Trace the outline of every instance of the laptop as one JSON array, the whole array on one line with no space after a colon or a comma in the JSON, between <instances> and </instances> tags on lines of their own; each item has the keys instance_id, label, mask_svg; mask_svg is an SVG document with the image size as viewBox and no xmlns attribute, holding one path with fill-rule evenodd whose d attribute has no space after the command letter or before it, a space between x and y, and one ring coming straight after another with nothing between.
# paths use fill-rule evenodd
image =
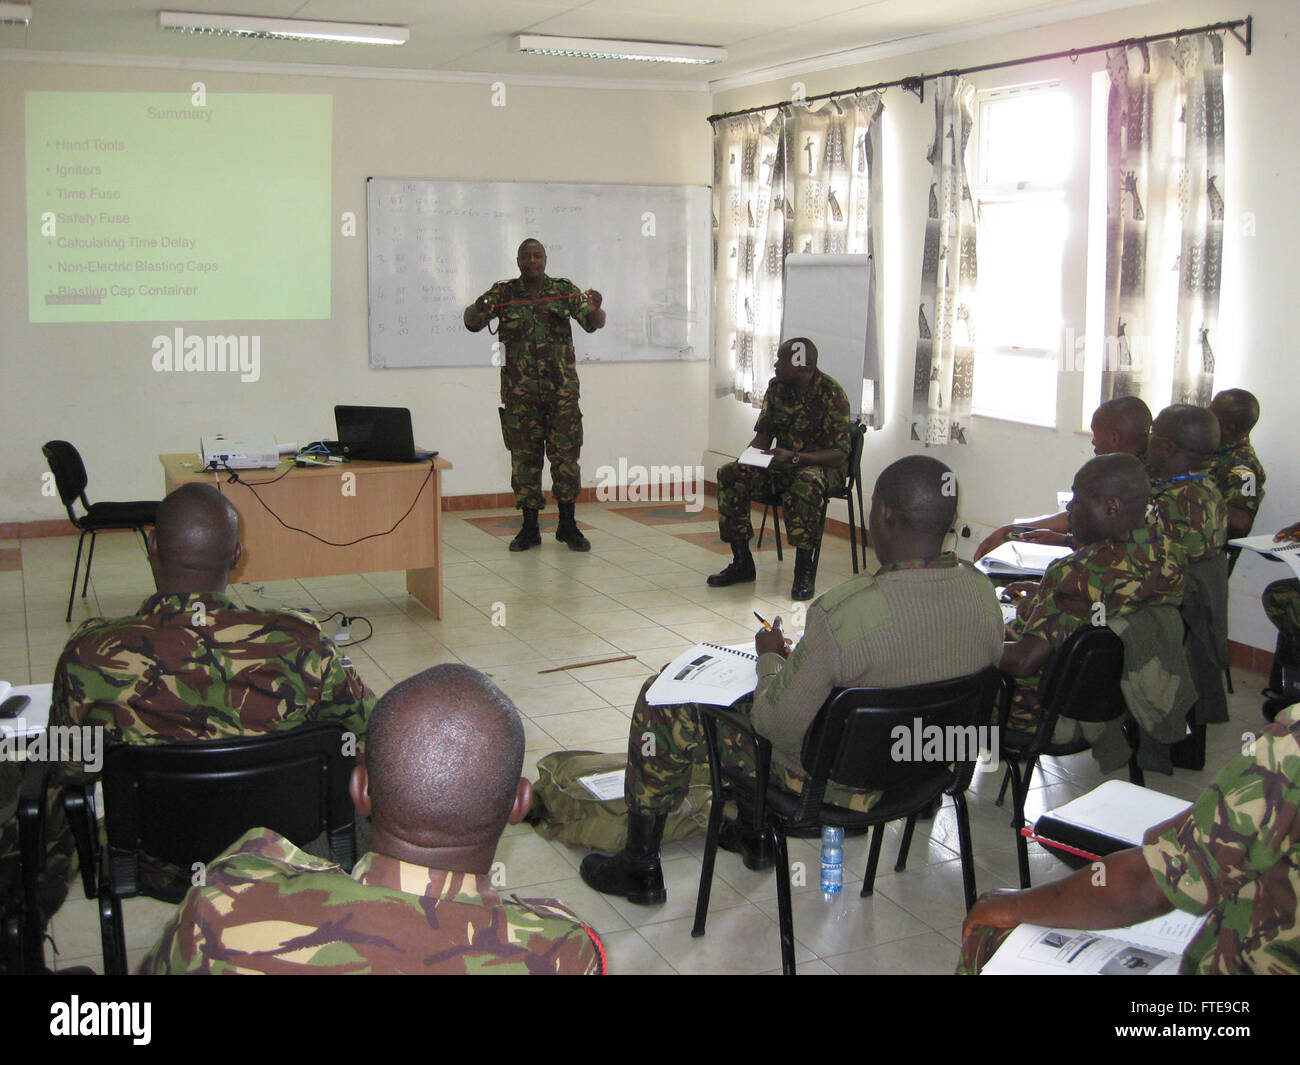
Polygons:
<instances>
[{"instance_id":1,"label":"laptop","mask_svg":"<svg viewBox=\"0 0 1300 1065\"><path fill-rule=\"evenodd\" d=\"M334 409L338 443L343 454L351 459L396 462L428 461L438 452L417 451L414 445L411 418L408 408L336 405Z\"/></svg>"}]
</instances>

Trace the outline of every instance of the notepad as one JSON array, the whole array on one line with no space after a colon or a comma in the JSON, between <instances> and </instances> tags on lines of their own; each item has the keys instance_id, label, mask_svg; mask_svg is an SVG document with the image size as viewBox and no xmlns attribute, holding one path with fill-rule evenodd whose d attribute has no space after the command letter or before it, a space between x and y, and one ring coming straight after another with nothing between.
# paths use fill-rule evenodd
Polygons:
<instances>
[{"instance_id":1,"label":"notepad","mask_svg":"<svg viewBox=\"0 0 1300 1065\"><path fill-rule=\"evenodd\" d=\"M740 698L755 691L757 677L757 656L749 649L749 644L726 646L701 642L685 651L670 663L646 692L646 703L652 706L695 702L729 707Z\"/></svg>"},{"instance_id":2,"label":"notepad","mask_svg":"<svg viewBox=\"0 0 1300 1065\"><path fill-rule=\"evenodd\" d=\"M763 468L768 468L774 456L752 446L746 448L738 458L738 463Z\"/></svg>"},{"instance_id":3,"label":"notepad","mask_svg":"<svg viewBox=\"0 0 1300 1065\"><path fill-rule=\"evenodd\" d=\"M1296 575L1300 578L1300 542L1277 542L1270 534L1237 538L1228 541L1230 545L1251 550L1287 563Z\"/></svg>"}]
</instances>

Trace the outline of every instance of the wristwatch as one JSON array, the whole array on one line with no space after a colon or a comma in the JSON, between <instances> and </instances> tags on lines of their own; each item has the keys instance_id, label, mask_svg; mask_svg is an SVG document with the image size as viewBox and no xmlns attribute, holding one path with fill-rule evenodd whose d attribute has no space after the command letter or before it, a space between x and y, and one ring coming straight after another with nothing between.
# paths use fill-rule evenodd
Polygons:
<instances>
[{"instance_id":1,"label":"wristwatch","mask_svg":"<svg viewBox=\"0 0 1300 1065\"><path fill-rule=\"evenodd\" d=\"M801 455L797 452L793 454L791 460L791 465L797 466L800 465L801 459Z\"/></svg>"}]
</instances>

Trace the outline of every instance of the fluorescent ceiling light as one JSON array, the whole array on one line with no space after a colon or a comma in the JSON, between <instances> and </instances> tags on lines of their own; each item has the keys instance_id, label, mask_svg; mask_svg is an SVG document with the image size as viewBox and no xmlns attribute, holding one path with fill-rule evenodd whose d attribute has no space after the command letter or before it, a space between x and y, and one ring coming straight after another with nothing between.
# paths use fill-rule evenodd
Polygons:
<instances>
[{"instance_id":1,"label":"fluorescent ceiling light","mask_svg":"<svg viewBox=\"0 0 1300 1065\"><path fill-rule=\"evenodd\" d=\"M525 53L592 58L696 64L707 64L727 59L727 49L719 47L669 43L521 34L516 39L518 50Z\"/></svg>"},{"instance_id":2,"label":"fluorescent ceiling light","mask_svg":"<svg viewBox=\"0 0 1300 1065\"><path fill-rule=\"evenodd\" d=\"M0 2L0 23L26 25L30 23L32 12L32 3Z\"/></svg>"},{"instance_id":3,"label":"fluorescent ceiling light","mask_svg":"<svg viewBox=\"0 0 1300 1065\"><path fill-rule=\"evenodd\" d=\"M318 21L231 15L215 15L169 11L159 11L160 28L186 32L258 38L312 40L381 45L405 44L409 39L409 28L374 24Z\"/></svg>"}]
</instances>

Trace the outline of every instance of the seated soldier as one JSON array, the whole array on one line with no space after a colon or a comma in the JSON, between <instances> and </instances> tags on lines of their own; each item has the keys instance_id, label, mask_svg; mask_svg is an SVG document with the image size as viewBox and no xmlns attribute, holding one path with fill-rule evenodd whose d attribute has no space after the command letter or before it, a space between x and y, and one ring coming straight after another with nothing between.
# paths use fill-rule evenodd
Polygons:
<instances>
[{"instance_id":1,"label":"seated soldier","mask_svg":"<svg viewBox=\"0 0 1300 1065\"><path fill-rule=\"evenodd\" d=\"M237 511L213 485L194 483L175 489L158 506L156 526L148 535L148 554L157 590L132 617L87 620L74 633L59 658L54 675L50 724L102 726L108 743L152 744L271 732L318 720L340 720L362 750L373 695L310 616L298 612L250 610L237 605L226 593L227 582L240 557ZM71 871L64 856L72 853L61 806L52 789L47 833L53 865L65 877ZM0 808L11 816L16 806L17 774L4 765L0 770ZM60 768L60 780L88 783L96 776L84 763ZM10 819L0 834L0 858L16 845L16 819Z\"/></svg>"},{"instance_id":2,"label":"seated soldier","mask_svg":"<svg viewBox=\"0 0 1300 1065\"><path fill-rule=\"evenodd\" d=\"M50 721L57 725L103 725L109 743L153 744L273 732L320 720L339 720L363 747L368 713L375 698L311 616L295 611L245 609L226 594L227 582L241 555L236 508L212 485L192 482L173 491L159 504L156 526L148 536L148 554L157 589L134 616L86 621L73 635L56 665Z\"/></svg>"},{"instance_id":3,"label":"seated soldier","mask_svg":"<svg viewBox=\"0 0 1300 1065\"><path fill-rule=\"evenodd\" d=\"M1091 423L1093 451L1096 456L1121 453L1144 457L1152 420L1147 404L1135 396L1124 396L1106 401L1099 406L1093 416ZM1062 513L1020 525L1005 525L995 530L978 547L973 557L976 561L1008 539L1023 539L1034 542L1064 543L1069 530L1067 513ZM1057 535L1041 535L1035 530L1043 530Z\"/></svg>"},{"instance_id":4,"label":"seated soldier","mask_svg":"<svg viewBox=\"0 0 1300 1065\"><path fill-rule=\"evenodd\" d=\"M1259 417L1259 403L1252 393L1241 389L1231 389L1215 394L1209 408L1218 420L1220 428L1220 450L1215 453L1209 466L1208 475L1223 496L1228 515L1228 535L1230 539L1249 535L1262 498L1265 473L1248 438Z\"/></svg>"},{"instance_id":5,"label":"seated soldier","mask_svg":"<svg viewBox=\"0 0 1300 1065\"><path fill-rule=\"evenodd\" d=\"M1152 479L1151 520L1158 531L1183 546L1188 566L1216 558L1222 551L1227 539L1227 512L1222 496L1206 470L1219 444L1219 423L1208 409L1179 404L1165 408L1157 417L1152 427L1146 455L1146 465Z\"/></svg>"},{"instance_id":6,"label":"seated soldier","mask_svg":"<svg viewBox=\"0 0 1300 1065\"><path fill-rule=\"evenodd\" d=\"M1107 625L1109 620L1150 606L1180 604L1185 581L1185 558L1179 545L1156 532L1146 519L1149 482L1141 462L1133 455L1111 454L1092 459L1075 474L1073 496L1067 512L1077 551L1050 564L1041 581L1019 605L1017 618L1009 627L1015 642L1007 645L998 667L1018 680L1008 724L1013 731L1033 732L1039 717L1038 686L1043 668L1073 632L1085 625Z\"/></svg>"},{"instance_id":7,"label":"seated soldier","mask_svg":"<svg viewBox=\"0 0 1300 1065\"><path fill-rule=\"evenodd\" d=\"M732 708L752 715L756 730L773 743L773 778L797 793L802 787L800 756L803 738L834 686L907 686L976 674L997 660L1001 647L1001 616L989 581L942 547L957 512L956 484L946 466L929 456L914 455L895 462L882 472L873 491L869 523L871 542L882 567L874 574L860 574L818 598L808 609L805 636L790 654L779 624L755 635L757 690ZM579 871L588 885L603 893L621 895L638 904L656 904L666 899L659 854L667 814L682 802L687 793L693 762L707 758L702 729L693 704L649 706L645 700L650 678L636 699L630 731L624 792L629 812L627 847L616 855L588 854ZM754 773L755 749L750 738L720 727L718 736L726 760ZM732 824L725 834L728 849L743 849L750 868L764 868L771 860L762 850L762 839ZM830 786L827 801L865 811L880 795Z\"/></svg>"},{"instance_id":8,"label":"seated soldier","mask_svg":"<svg viewBox=\"0 0 1300 1065\"><path fill-rule=\"evenodd\" d=\"M848 399L838 383L817 369L817 348L806 337L785 341L778 352L774 377L769 382L751 446L772 455L770 467L762 468L731 462L719 468L717 476L720 538L731 545L734 561L706 581L709 586L720 587L755 581L756 570L748 542L753 536L749 502L756 496L779 494L786 521L788 542L797 549L791 596L796 601L812 599L815 589L814 555L822 537L824 508L828 494L842 489L851 442Z\"/></svg>"},{"instance_id":9,"label":"seated soldier","mask_svg":"<svg viewBox=\"0 0 1300 1065\"><path fill-rule=\"evenodd\" d=\"M1270 720L1274 719L1278 711L1300 701L1300 579L1290 578L1270 583L1263 592L1262 603L1266 614L1279 633L1269 685L1265 692L1264 714ZM1300 542L1300 521L1279 531L1273 539L1280 542Z\"/></svg>"},{"instance_id":10,"label":"seated soldier","mask_svg":"<svg viewBox=\"0 0 1300 1065\"><path fill-rule=\"evenodd\" d=\"M1240 755L1227 764L1189 810L1147 830L1141 847L1124 850L1058 881L1023 891L1000 889L984 894L969 912L963 926L960 973L977 974L1013 928L1021 923L1069 929L1117 929L1178 910L1210 917L1181 958L1181 974L1300 974L1300 819L1300 707L1286 710Z\"/></svg>"},{"instance_id":11,"label":"seated soldier","mask_svg":"<svg viewBox=\"0 0 1300 1065\"><path fill-rule=\"evenodd\" d=\"M604 971L603 949L595 933L555 900L501 899L489 874L504 826L521 822L532 802L531 783L521 777L525 734L514 704L482 673L461 664L438 665L397 684L380 699L371 718L366 765L355 768L349 788L359 816L372 816L371 849L348 875L331 862L308 856L269 828L252 830L206 867L206 885L192 889L139 969L140 973L287 974L598 974Z\"/></svg>"}]
</instances>

